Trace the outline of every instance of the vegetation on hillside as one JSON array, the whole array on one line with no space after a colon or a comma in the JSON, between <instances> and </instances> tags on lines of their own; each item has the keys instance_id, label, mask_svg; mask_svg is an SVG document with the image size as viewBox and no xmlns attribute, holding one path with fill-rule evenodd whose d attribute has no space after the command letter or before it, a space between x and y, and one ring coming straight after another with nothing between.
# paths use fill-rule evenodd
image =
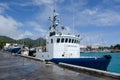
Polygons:
<instances>
[{"instance_id":1,"label":"vegetation on hillside","mask_svg":"<svg viewBox=\"0 0 120 80\"><path fill-rule=\"evenodd\" d=\"M3 46L7 43L16 43L16 40L13 39L5 36L0 36L0 49L4 47Z\"/></svg>"},{"instance_id":2,"label":"vegetation on hillside","mask_svg":"<svg viewBox=\"0 0 120 80\"><path fill-rule=\"evenodd\" d=\"M37 40L33 40L29 38L28 38L17 40L15 40L11 38L4 36L0 36L0 49L2 49L5 44L8 43L14 43L23 44L29 47L41 46L45 46L46 41L44 40L46 39L41 38L35 39Z\"/></svg>"},{"instance_id":3,"label":"vegetation on hillside","mask_svg":"<svg viewBox=\"0 0 120 80\"><path fill-rule=\"evenodd\" d=\"M110 49L120 49L120 44L115 44L117 45L112 46L114 45L111 45Z\"/></svg>"}]
</instances>

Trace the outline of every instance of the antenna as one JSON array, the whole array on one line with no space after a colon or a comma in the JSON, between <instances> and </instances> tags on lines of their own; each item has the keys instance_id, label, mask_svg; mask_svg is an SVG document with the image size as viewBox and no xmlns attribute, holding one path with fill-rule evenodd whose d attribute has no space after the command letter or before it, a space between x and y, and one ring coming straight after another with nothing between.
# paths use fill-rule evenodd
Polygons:
<instances>
[{"instance_id":1,"label":"antenna","mask_svg":"<svg viewBox=\"0 0 120 80\"><path fill-rule=\"evenodd\" d=\"M75 25L74 22L75 18L74 17L74 13L73 16L73 34L75 34L74 29Z\"/></svg>"},{"instance_id":2,"label":"antenna","mask_svg":"<svg viewBox=\"0 0 120 80\"><path fill-rule=\"evenodd\" d=\"M73 29L73 34L75 34L75 28L74 30L75 26L75 19L74 12L75 14L74 8L73 8L72 7L73 17L72 19L73 23L72 25ZM71 0L71 4L75 3L73 1L73 0ZM73 6L74 7L74 4Z\"/></svg>"},{"instance_id":3,"label":"antenna","mask_svg":"<svg viewBox=\"0 0 120 80\"><path fill-rule=\"evenodd\" d=\"M59 20L57 18L58 14L56 12L54 8L53 13L53 17L51 18L50 16L48 20L52 22L52 26L49 28L52 29L56 30L56 28L58 25L59 24Z\"/></svg>"}]
</instances>

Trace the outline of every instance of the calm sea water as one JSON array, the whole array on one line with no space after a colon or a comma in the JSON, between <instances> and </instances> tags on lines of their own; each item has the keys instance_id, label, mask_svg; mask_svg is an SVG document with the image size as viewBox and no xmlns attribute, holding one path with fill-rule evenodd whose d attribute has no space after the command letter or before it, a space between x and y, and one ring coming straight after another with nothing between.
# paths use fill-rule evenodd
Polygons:
<instances>
[{"instance_id":1,"label":"calm sea water","mask_svg":"<svg viewBox=\"0 0 120 80\"><path fill-rule=\"evenodd\" d=\"M111 61L108 67L108 71L118 73L120 73L120 53L81 53L81 56L97 56L97 57L105 55L111 55L112 57Z\"/></svg>"}]
</instances>

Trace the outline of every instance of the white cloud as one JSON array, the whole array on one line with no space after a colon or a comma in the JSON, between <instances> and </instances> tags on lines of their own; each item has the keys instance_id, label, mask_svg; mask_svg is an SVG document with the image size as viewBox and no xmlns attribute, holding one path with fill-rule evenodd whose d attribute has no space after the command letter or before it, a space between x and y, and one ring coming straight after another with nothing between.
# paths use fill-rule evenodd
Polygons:
<instances>
[{"instance_id":1,"label":"white cloud","mask_svg":"<svg viewBox=\"0 0 120 80\"><path fill-rule=\"evenodd\" d=\"M84 34L80 34L82 35L81 38L82 38L81 43L83 45L102 45L103 41L103 34L99 34L98 32L98 34L90 33L86 33ZM104 40L104 42L105 42L105 41Z\"/></svg>"},{"instance_id":2,"label":"white cloud","mask_svg":"<svg viewBox=\"0 0 120 80\"><path fill-rule=\"evenodd\" d=\"M8 16L7 17L0 15L0 35L3 35L8 36L13 38L17 38L19 36L20 32L17 28L23 24L19 22L18 22L12 18Z\"/></svg>"},{"instance_id":3,"label":"white cloud","mask_svg":"<svg viewBox=\"0 0 120 80\"><path fill-rule=\"evenodd\" d=\"M36 16L36 18L39 22L40 21L41 24L45 24L48 23L48 19L52 14L53 16L53 9L57 9L57 6L55 5L57 2L61 2L64 0L58 1L60 0L32 0L34 5L35 5L41 8L42 6L43 8L42 11L39 11ZM44 6L45 7L43 7L43 6Z\"/></svg>"},{"instance_id":4,"label":"white cloud","mask_svg":"<svg viewBox=\"0 0 120 80\"><path fill-rule=\"evenodd\" d=\"M48 24L48 19L52 14L52 10L54 9L46 7L45 7L43 11L44 12L39 12L37 16L36 14L36 18L42 22L40 23L44 23L47 22Z\"/></svg>"},{"instance_id":5,"label":"white cloud","mask_svg":"<svg viewBox=\"0 0 120 80\"><path fill-rule=\"evenodd\" d=\"M96 9L92 10L91 9L88 9L84 10L80 12L78 12L76 16L77 20L76 18L76 24L78 25L82 25L87 26L85 25L89 26L87 25L101 26L101 27L104 26L108 26L119 25L120 23L120 14L117 12L109 10L101 11L100 11Z\"/></svg>"},{"instance_id":6,"label":"white cloud","mask_svg":"<svg viewBox=\"0 0 120 80\"><path fill-rule=\"evenodd\" d=\"M37 31L42 34L45 34L47 31L40 26L41 25L35 22L28 22L29 25L32 26L35 31Z\"/></svg>"},{"instance_id":7,"label":"white cloud","mask_svg":"<svg viewBox=\"0 0 120 80\"><path fill-rule=\"evenodd\" d=\"M39 5L49 5L54 4L55 1L56 3L56 0L33 0L34 4Z\"/></svg>"},{"instance_id":8,"label":"white cloud","mask_svg":"<svg viewBox=\"0 0 120 80\"><path fill-rule=\"evenodd\" d=\"M66 0L32 0L35 4L40 5L47 5L59 3L62 3Z\"/></svg>"},{"instance_id":9,"label":"white cloud","mask_svg":"<svg viewBox=\"0 0 120 80\"><path fill-rule=\"evenodd\" d=\"M21 39L28 38L34 39L38 38L38 35L35 34L29 31L24 31L23 33L19 35L17 39Z\"/></svg>"},{"instance_id":10,"label":"white cloud","mask_svg":"<svg viewBox=\"0 0 120 80\"><path fill-rule=\"evenodd\" d=\"M80 26L87 26L91 25L96 26L102 26L100 27L106 26L110 26L119 25L120 23L120 13L119 11L115 11L114 8L116 6L117 6L116 9L120 9L119 8L118 6L120 5L115 5L109 8L106 8L104 4L103 6L104 1L102 2L102 0L100 6L99 4L95 6L91 7L93 8L89 7L88 6L88 0L80 0L76 1L72 0L68 2L70 3L63 6L64 5L56 5L56 6L61 13L64 13L62 14L63 16L61 17L66 18L68 19L66 19L68 24L68 22L71 23L72 17L74 14L75 18L75 25ZM117 1L112 1L110 2L111 4L115 2L117 2L120 0L115 0ZM104 0L107 1L107 2L105 2L109 4L109 0L108 0Z\"/></svg>"},{"instance_id":11,"label":"white cloud","mask_svg":"<svg viewBox=\"0 0 120 80\"><path fill-rule=\"evenodd\" d=\"M7 16L8 17L0 15L0 35L7 36L15 39L30 38L35 39L39 37L40 37L41 33L43 37L44 35L47 31L41 28L39 24L35 22L29 22L27 25L33 28L34 31L23 30L22 28L20 31L21 26L25 26L27 24L23 24L19 22L18 23L15 19L11 18L13 17ZM38 31L39 34L37 34ZM34 32L35 31L37 32Z\"/></svg>"}]
</instances>

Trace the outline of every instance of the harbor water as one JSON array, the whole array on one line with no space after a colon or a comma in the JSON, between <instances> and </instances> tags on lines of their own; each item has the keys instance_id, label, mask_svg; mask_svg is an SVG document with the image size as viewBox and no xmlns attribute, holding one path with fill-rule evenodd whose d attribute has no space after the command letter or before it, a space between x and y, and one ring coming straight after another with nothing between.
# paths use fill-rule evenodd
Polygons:
<instances>
[{"instance_id":1,"label":"harbor water","mask_svg":"<svg viewBox=\"0 0 120 80\"><path fill-rule=\"evenodd\" d=\"M104 55L111 55L112 57L111 61L108 67L108 71L118 73L120 74L120 53L108 53L103 52L99 53L81 53L81 56L93 56L97 57L95 56L100 57ZM101 64L101 66L102 66L102 65Z\"/></svg>"}]
</instances>

